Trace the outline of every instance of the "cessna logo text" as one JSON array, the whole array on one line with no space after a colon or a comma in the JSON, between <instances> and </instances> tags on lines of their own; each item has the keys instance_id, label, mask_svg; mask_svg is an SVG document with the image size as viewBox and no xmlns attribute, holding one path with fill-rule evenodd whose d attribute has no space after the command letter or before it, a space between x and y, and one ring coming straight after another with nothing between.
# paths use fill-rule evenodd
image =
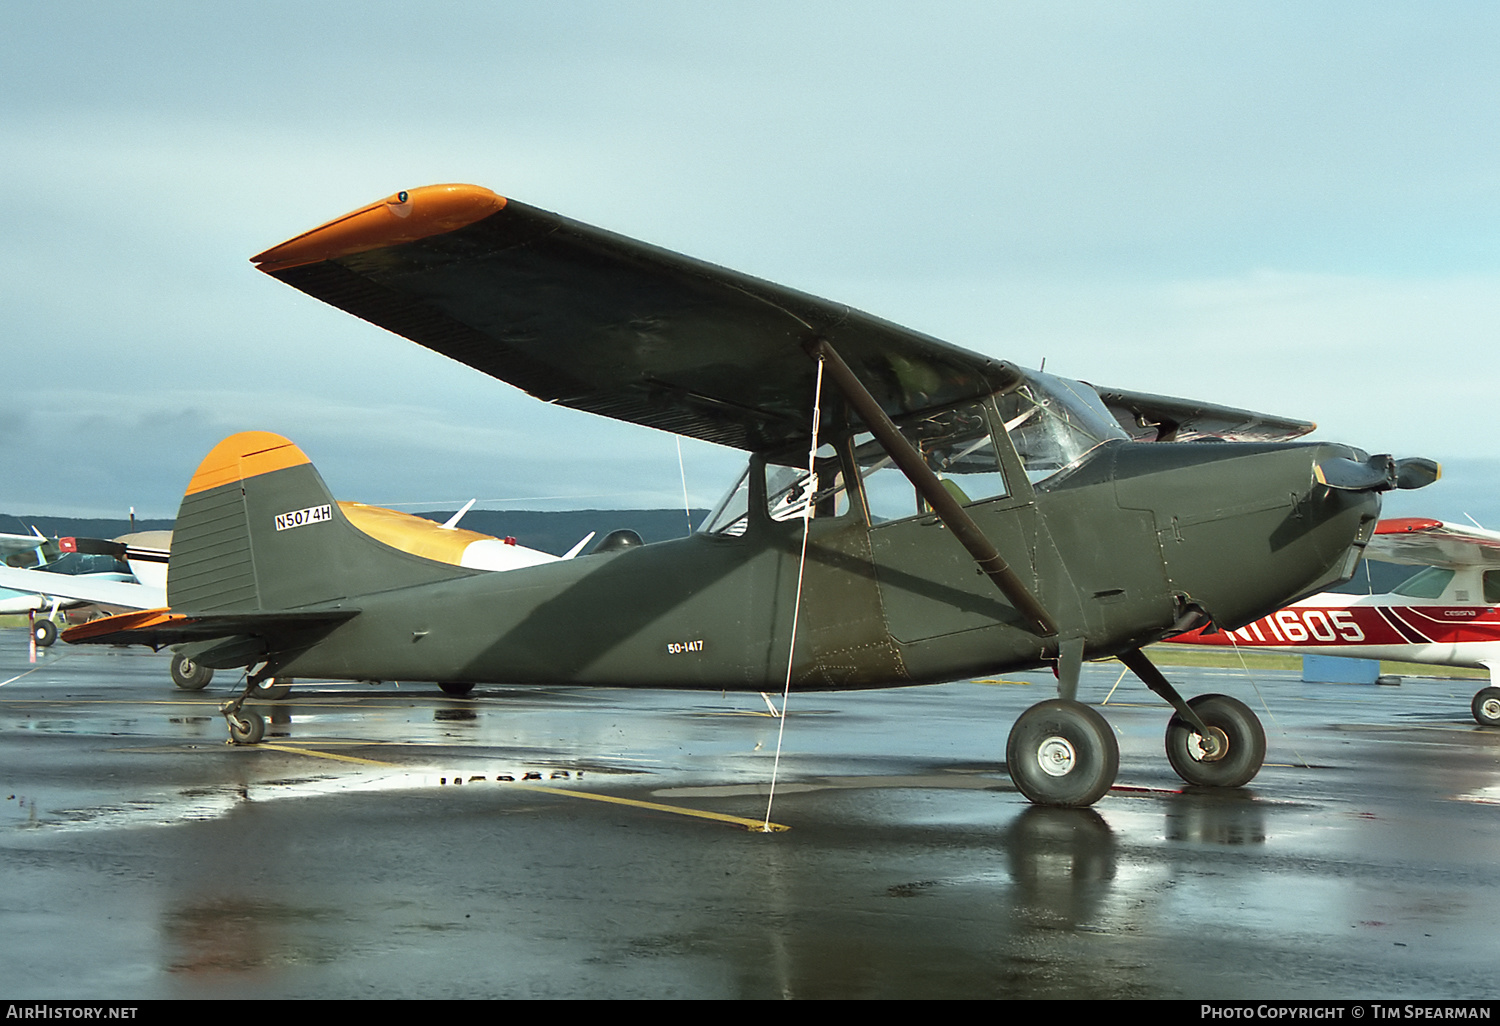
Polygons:
<instances>
[{"instance_id":1,"label":"cessna logo text","mask_svg":"<svg viewBox=\"0 0 1500 1026\"><path fill-rule=\"evenodd\" d=\"M297 511L280 514L275 517L275 530L281 531L297 527L324 522L331 520L331 504L326 504L321 506L311 507Z\"/></svg>"}]
</instances>

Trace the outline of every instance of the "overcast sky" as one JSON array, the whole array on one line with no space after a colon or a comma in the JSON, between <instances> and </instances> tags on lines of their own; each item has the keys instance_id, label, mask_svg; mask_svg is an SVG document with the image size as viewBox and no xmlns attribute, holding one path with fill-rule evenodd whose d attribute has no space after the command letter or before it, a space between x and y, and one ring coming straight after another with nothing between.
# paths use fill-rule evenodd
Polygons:
<instances>
[{"instance_id":1,"label":"overcast sky","mask_svg":"<svg viewBox=\"0 0 1500 1026\"><path fill-rule=\"evenodd\" d=\"M1448 462L1450 474L1424 500L1449 519L1489 504L1500 527L1496 389L1500 370L1500 4L1476 3L1062 3L318 3L34 3L9 5L0 37L0 158L6 215L0 238L0 305L9 389L0 416L0 511L62 515L172 515L195 464L229 432L272 429L301 444L339 497L390 505L455 506L473 496L502 508L674 506L683 496L673 436L552 407L311 299L253 270L248 256L353 208L411 186L456 180L854 306L969 348L1097 383L1191 397L1319 421L1319 437ZM692 503L710 506L741 460L704 442L682 442Z\"/></svg>"}]
</instances>

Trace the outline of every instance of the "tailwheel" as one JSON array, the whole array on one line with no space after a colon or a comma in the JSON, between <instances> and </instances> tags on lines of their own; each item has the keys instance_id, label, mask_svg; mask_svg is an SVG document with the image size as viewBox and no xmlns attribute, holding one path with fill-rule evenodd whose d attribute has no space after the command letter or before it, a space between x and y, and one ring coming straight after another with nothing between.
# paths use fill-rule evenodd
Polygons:
<instances>
[{"instance_id":1,"label":"tailwheel","mask_svg":"<svg viewBox=\"0 0 1500 1026\"><path fill-rule=\"evenodd\" d=\"M1471 711L1476 721L1480 724L1486 726L1500 726L1500 688L1494 687L1486 687L1476 693L1471 703Z\"/></svg>"},{"instance_id":2,"label":"tailwheel","mask_svg":"<svg viewBox=\"0 0 1500 1026\"><path fill-rule=\"evenodd\" d=\"M1166 734L1166 753L1173 770L1188 784L1205 786L1240 787L1255 777L1263 764L1266 748L1265 733L1257 717L1244 703L1227 695L1210 694L1193 698L1186 703L1208 728L1207 735L1202 734L1180 714L1174 715L1169 722Z\"/></svg>"},{"instance_id":3,"label":"tailwheel","mask_svg":"<svg viewBox=\"0 0 1500 1026\"><path fill-rule=\"evenodd\" d=\"M237 711L226 713L231 742L236 745L256 745L263 739L266 727L265 718L258 714Z\"/></svg>"},{"instance_id":4,"label":"tailwheel","mask_svg":"<svg viewBox=\"0 0 1500 1026\"><path fill-rule=\"evenodd\" d=\"M1031 801L1039 805L1066 807L1090 806L1110 789L1118 771L1119 756L1117 740L1107 721L1095 710L1076 701L1053 699L1034 705L1021 714L1011 730L1007 745L1007 764L1013 783Z\"/></svg>"}]
</instances>

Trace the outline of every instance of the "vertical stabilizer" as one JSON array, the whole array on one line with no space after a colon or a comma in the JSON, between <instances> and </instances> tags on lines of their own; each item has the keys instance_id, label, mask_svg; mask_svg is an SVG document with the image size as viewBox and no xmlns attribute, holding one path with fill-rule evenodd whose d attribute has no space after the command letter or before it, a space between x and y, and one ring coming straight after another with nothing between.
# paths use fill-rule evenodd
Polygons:
<instances>
[{"instance_id":1,"label":"vertical stabilizer","mask_svg":"<svg viewBox=\"0 0 1500 1026\"><path fill-rule=\"evenodd\" d=\"M306 455L288 439L270 432L243 432L223 440L202 461L185 492L174 529L168 577L168 605L175 611L193 613L252 612L297 609L368 593L468 575L472 572L407 554L353 528Z\"/></svg>"}]
</instances>

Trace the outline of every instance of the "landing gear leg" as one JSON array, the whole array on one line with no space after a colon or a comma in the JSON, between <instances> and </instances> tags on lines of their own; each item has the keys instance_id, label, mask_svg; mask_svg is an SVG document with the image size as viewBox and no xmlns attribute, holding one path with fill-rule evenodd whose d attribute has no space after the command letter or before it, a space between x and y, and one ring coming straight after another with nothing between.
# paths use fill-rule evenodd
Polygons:
<instances>
[{"instance_id":1,"label":"landing gear leg","mask_svg":"<svg viewBox=\"0 0 1500 1026\"><path fill-rule=\"evenodd\" d=\"M259 693L266 681L273 678L269 664L259 671L248 676L245 689L239 696L221 705L220 712L226 717L231 743L237 745L256 745L263 739L266 727L265 720L260 714L241 711L246 700Z\"/></svg>"}]
</instances>

